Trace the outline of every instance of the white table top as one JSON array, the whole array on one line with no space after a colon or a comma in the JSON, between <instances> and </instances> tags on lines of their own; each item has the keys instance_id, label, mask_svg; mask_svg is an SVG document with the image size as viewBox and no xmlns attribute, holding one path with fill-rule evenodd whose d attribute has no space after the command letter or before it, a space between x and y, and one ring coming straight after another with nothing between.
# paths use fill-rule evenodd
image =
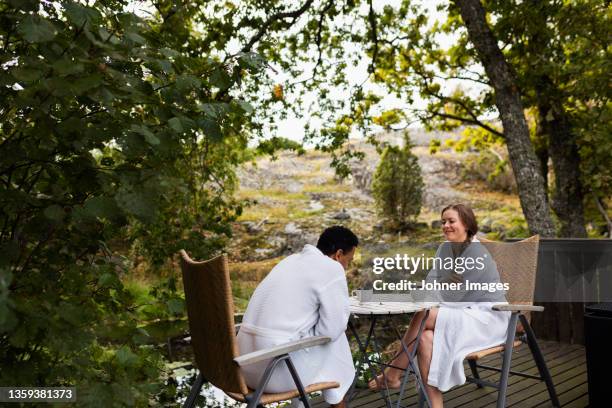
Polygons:
<instances>
[{"instance_id":1,"label":"white table top","mask_svg":"<svg viewBox=\"0 0 612 408\"><path fill-rule=\"evenodd\" d=\"M424 310L431 309L439 304L435 302L383 302L377 301L365 302L361 302L354 297L350 297L350 313L358 315L391 315L415 313Z\"/></svg>"}]
</instances>

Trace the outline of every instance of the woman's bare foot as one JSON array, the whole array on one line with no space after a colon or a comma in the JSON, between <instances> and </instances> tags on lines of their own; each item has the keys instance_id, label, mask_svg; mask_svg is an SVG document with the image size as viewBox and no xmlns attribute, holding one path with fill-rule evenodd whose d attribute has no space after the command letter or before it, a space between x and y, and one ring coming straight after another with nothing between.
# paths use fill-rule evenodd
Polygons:
<instances>
[{"instance_id":1,"label":"woman's bare foot","mask_svg":"<svg viewBox=\"0 0 612 408\"><path fill-rule=\"evenodd\" d=\"M385 388L394 389L399 389L401 386L401 379L391 376L389 372L385 372L384 377L381 373L374 379L370 380L368 384L368 388L373 391L378 391Z\"/></svg>"}]
</instances>

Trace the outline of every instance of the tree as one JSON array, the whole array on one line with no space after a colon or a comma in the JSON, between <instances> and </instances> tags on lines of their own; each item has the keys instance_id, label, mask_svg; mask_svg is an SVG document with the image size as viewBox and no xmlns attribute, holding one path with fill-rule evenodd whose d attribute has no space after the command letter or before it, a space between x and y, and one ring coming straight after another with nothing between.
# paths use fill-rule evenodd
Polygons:
<instances>
[{"instance_id":1,"label":"tree","mask_svg":"<svg viewBox=\"0 0 612 408\"><path fill-rule=\"evenodd\" d=\"M551 189L545 184L550 196L549 201L559 223L559 236L586 237L583 202L591 198L584 195L589 191L597 191L596 196L609 196L611 191L604 192L599 183L602 177L609 180L609 172L599 165L604 158L593 151L609 155L609 145L599 133L610 126L602 119L606 114L606 96L595 86L593 81L600 81L609 75L604 67L607 59L605 47L598 39L609 36L609 24L604 2L598 1L567 3L548 1L530 1L517 4L500 1L486 2L486 11L495 17L495 23L491 25L496 39L504 45L504 56L512 67L517 86L520 90L523 104L537 115L537 129L534 140L544 175L548 174L548 159L552 161L554 184ZM468 60L469 52L456 48L454 58ZM591 152L587 159L585 151ZM599 169L593 173L592 168Z\"/></svg>"},{"instance_id":2,"label":"tree","mask_svg":"<svg viewBox=\"0 0 612 408\"><path fill-rule=\"evenodd\" d=\"M513 164L524 173L516 172L523 209L532 232L552 233L549 206L553 209L560 227L557 234L563 236L580 236L584 234L582 199L600 201L611 196L611 173L605 163L612 150L609 135L610 102L607 88L596 85L609 82L608 53L603 38L609 38L609 16L607 2L600 0L573 2L544 1L524 2L488 1L480 4L490 30L489 43L499 47L498 60L504 60L509 74L505 83L515 83L505 91L513 100L513 116L520 117L519 106L537 114L538 132L531 131L533 148L529 147L524 124L510 127L509 104L504 102L504 113L499 105L501 84L482 63L482 56L474 41L483 42L482 32L471 36L461 15L460 2L441 3L438 10L446 12L446 21L433 24L424 2L404 0L397 6L389 5L376 9L371 1L350 3L313 18L305 33L289 37L280 46L286 48L291 56L303 54L308 47L294 38L316 39L316 49L326 58L318 58L313 78L304 84L307 89L323 88L318 116L325 116L332 125L310 135L324 147L335 152L337 165L346 164L346 158L359 154L344 143L350 133L357 130L374 142L371 132L387 118L396 129L418 120L428 129L450 130L462 126L479 126L496 138L507 142ZM365 81L354 84L345 73L346 66L359 64L366 54L369 58L370 80L398 99L397 106L381 113L380 104L386 95ZM352 91L345 101L334 100L329 88L347 84ZM455 35L456 41L449 49L439 45L440 36ZM547 181L551 157L554 186L550 189ZM421 107L412 103L418 98L425 100L427 106ZM498 129L497 114L505 121L503 130ZM523 135L518 140L515 135L508 139L507 133ZM325 10L314 3L313 10Z\"/></svg>"},{"instance_id":3,"label":"tree","mask_svg":"<svg viewBox=\"0 0 612 408\"><path fill-rule=\"evenodd\" d=\"M583 202L588 203L592 196L589 191L597 191L596 195L609 196L610 190L606 193L594 185L601 177L608 178L610 172L599 167L603 158L593 151L587 156L583 155L585 150L592 150L592 140L597 140L595 151L609 154L609 146L595 129L610 128L605 119L607 97L595 83L610 76L605 67L608 59L606 47L599 39L609 37L609 18L606 12L607 5L600 1L562 3L549 1L544 2L530 1L513 8L510 12L508 3L496 2L489 7L491 11L502 17L496 24L498 37L505 42L509 42L513 45L506 54L516 67L520 89L524 90L524 101L537 112L539 137L546 141L546 156L542 156L543 162L551 158L554 174L554 183L551 193L551 206L560 221L560 236L585 236ZM600 168L595 175L591 167Z\"/></svg>"},{"instance_id":4,"label":"tree","mask_svg":"<svg viewBox=\"0 0 612 408\"><path fill-rule=\"evenodd\" d=\"M535 153L529 135L529 131L525 117L519 91L513 74L497 44L496 39L489 28L487 23L484 9L479 0L456 0L468 31L470 40L474 45L492 86L495 90L495 103L499 111L504 130L504 136L517 183L521 206L530 229L532 233L550 237L555 235L554 226L551 219L548 204L548 199Z\"/></svg>"},{"instance_id":5,"label":"tree","mask_svg":"<svg viewBox=\"0 0 612 408\"><path fill-rule=\"evenodd\" d=\"M242 161L254 125L253 108L240 93L240 83L258 75L265 66L261 57L249 51L220 57L190 31L196 23L189 16L193 9L170 2L158 2L159 15L146 19L125 11L123 2L101 1L89 6L76 1L44 2L31 0L3 2L0 6L0 36L2 48L0 76L0 283L0 383L21 386L53 386L79 384L79 405L146 406L160 386L158 377L161 361L158 351L144 345L152 340L139 325L137 298L121 282L130 265L112 245L123 239L141 240L152 254L156 249L167 258L180 246L188 246L199 258L219 250L229 233L229 222L239 214L240 204L232 196L234 166ZM171 313L182 313L180 299L172 298L167 305ZM212 21L207 36L223 34Z\"/></svg>"},{"instance_id":6,"label":"tree","mask_svg":"<svg viewBox=\"0 0 612 408\"><path fill-rule=\"evenodd\" d=\"M407 133L404 138L404 143L402 147L389 145L384 148L380 161L373 177L372 192L381 216L391 221L395 228L404 228L409 221L414 221L420 212L422 204L422 196L424 185L418 159L411 151L412 145Z\"/></svg>"}]
</instances>

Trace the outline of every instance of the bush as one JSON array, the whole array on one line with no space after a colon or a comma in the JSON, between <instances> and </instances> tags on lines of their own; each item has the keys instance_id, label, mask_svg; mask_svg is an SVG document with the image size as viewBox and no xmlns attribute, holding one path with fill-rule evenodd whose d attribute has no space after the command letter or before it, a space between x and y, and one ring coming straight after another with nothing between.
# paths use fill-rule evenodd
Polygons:
<instances>
[{"instance_id":1,"label":"bush","mask_svg":"<svg viewBox=\"0 0 612 408\"><path fill-rule=\"evenodd\" d=\"M409 222L414 221L419 214L422 206L423 181L417 157L411 151L412 145L408 136L406 134L404 147L388 146L384 150L379 164L374 175L372 186L372 190L380 215L393 223L395 228L401 228Z\"/></svg>"},{"instance_id":2,"label":"bush","mask_svg":"<svg viewBox=\"0 0 612 408\"><path fill-rule=\"evenodd\" d=\"M516 182L511 168L507 160L485 149L484 151L471 155L463 163L462 180L471 180L484 181L491 190L499 191L509 193L516 193Z\"/></svg>"},{"instance_id":3,"label":"bush","mask_svg":"<svg viewBox=\"0 0 612 408\"><path fill-rule=\"evenodd\" d=\"M199 259L221 247L221 238L229 234L229 223L240 213L240 205L232 198L234 169L248 145L245 127L251 128L252 107L236 95L217 96L231 88L245 75L258 67L254 54L243 54L221 64L184 38L186 24L166 24L158 18L147 20L125 11L123 2L43 2L33 0L2 2L0 36L5 40L1 75L0 165L0 384L16 386L78 386L79 406L149 406L154 395L163 387L159 375L163 363L158 350L149 346L153 340L138 320L144 315L138 298L122 282L131 265L114 251L114 247L125 242L126 235L151 264L160 264L183 246ZM149 295L157 301L150 317L183 315L183 304L172 276L168 283L154 287ZM181 7L171 13L186 13L188 9Z\"/></svg>"}]
</instances>

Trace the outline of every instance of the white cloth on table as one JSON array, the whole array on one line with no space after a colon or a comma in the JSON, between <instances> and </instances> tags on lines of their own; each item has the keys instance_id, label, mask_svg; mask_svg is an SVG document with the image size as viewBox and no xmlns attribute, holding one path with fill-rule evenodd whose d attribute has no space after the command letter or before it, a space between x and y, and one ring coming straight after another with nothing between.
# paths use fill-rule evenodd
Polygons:
<instances>
[{"instance_id":1,"label":"white cloth on table","mask_svg":"<svg viewBox=\"0 0 612 408\"><path fill-rule=\"evenodd\" d=\"M326 256L314 246L306 245L302 251L286 258L273 268L256 289L248 304L237 339L240 353L244 354L312 336L328 336L333 340L328 344L289 353L304 386L318 382L337 381L341 387L323 391L324 399L331 404L339 403L352 383L355 373L351 352L345 332L349 316L349 298L345 272L340 263ZM272 393L283 392L297 388L285 364L281 363L277 367L264 391ZM265 361L242 367L242 371L249 387L256 388L269 361Z\"/></svg>"}]
</instances>

